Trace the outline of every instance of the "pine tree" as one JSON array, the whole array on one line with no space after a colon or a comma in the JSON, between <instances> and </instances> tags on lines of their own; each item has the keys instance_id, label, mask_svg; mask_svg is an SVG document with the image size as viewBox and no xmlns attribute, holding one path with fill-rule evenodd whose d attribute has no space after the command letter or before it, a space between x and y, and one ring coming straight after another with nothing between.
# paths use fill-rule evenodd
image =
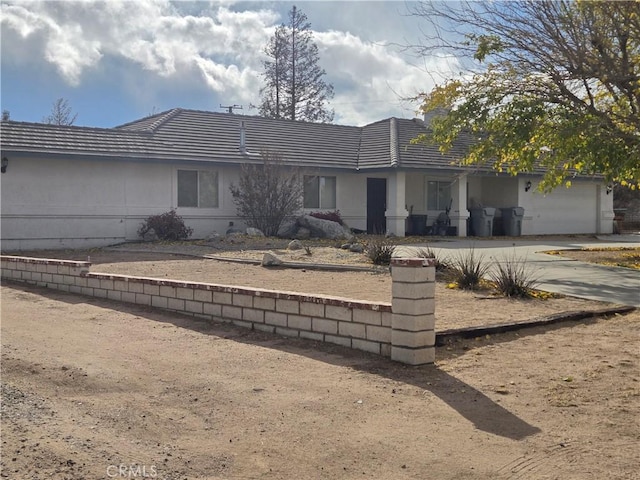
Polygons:
<instances>
[{"instance_id":1,"label":"pine tree","mask_svg":"<svg viewBox=\"0 0 640 480\"><path fill-rule=\"evenodd\" d=\"M326 73L318 64L319 56L317 45L313 41L310 25L305 14L294 6L289 13L289 23L278 27L264 51L269 58L264 63L264 72L265 86L260 90L261 102L259 109L260 115L270 118L308 121L312 122L329 123L333 120L334 112L326 107L326 102L333 97L333 86L325 82L323 78Z\"/></svg>"}]
</instances>

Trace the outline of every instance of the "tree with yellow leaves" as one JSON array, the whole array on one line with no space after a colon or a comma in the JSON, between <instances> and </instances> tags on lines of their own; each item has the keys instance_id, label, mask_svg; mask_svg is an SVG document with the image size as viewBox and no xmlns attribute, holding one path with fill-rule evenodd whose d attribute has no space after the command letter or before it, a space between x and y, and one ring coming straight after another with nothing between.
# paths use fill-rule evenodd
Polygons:
<instances>
[{"instance_id":1,"label":"tree with yellow leaves","mask_svg":"<svg viewBox=\"0 0 640 480\"><path fill-rule=\"evenodd\" d=\"M464 131L475 139L463 161L467 164L489 164L498 170L514 174L542 170L545 174L540 188L547 190L563 184L570 185L572 175L601 175L606 181L636 186L640 185L640 2L544 1L517 0L508 2L422 3L412 8L412 14L422 17L433 26L422 45L412 46L422 55L456 55L469 69L456 78L451 78L431 91L417 95L423 112L437 111L447 112L433 118L431 133L418 139L438 144L443 151L450 149L455 139Z\"/></svg>"}]
</instances>

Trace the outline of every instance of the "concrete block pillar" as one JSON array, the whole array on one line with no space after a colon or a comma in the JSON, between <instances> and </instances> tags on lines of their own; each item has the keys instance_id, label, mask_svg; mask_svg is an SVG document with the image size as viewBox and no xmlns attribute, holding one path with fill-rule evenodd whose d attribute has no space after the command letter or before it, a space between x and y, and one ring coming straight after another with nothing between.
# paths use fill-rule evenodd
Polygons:
<instances>
[{"instance_id":1,"label":"concrete block pillar","mask_svg":"<svg viewBox=\"0 0 640 480\"><path fill-rule=\"evenodd\" d=\"M414 365L433 363L435 358L435 260L419 258L398 258L391 261L392 286L392 306L391 359L403 363Z\"/></svg>"}]
</instances>

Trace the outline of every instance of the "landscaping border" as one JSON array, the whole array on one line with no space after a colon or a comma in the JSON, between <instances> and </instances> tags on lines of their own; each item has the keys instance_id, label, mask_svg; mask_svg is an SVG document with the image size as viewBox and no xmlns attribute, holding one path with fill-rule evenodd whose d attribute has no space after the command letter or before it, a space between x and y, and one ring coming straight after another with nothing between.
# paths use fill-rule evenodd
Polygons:
<instances>
[{"instance_id":1,"label":"landscaping border","mask_svg":"<svg viewBox=\"0 0 640 480\"><path fill-rule=\"evenodd\" d=\"M377 303L320 295L311 295L254 288L90 272L91 263L74 261L13 256L0 256L2 278L9 280L78 294L155 307L208 320L229 322L242 327L288 336L304 338L336 344L385 356L410 364L433 362L435 354L434 310L435 272L432 261L421 259L396 259L394 263L393 303Z\"/></svg>"}]
</instances>

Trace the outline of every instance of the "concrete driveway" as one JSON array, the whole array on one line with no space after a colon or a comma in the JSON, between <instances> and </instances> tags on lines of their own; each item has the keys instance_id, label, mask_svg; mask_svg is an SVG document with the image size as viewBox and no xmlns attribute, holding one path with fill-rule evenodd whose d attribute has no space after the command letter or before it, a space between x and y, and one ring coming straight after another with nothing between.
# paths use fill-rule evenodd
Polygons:
<instances>
[{"instance_id":1,"label":"concrete driveway","mask_svg":"<svg viewBox=\"0 0 640 480\"><path fill-rule=\"evenodd\" d=\"M600 236L592 240L582 237L575 239L570 238L537 240L524 238L522 240L510 238L505 240L495 239L484 240L477 237L447 240L430 244L431 249L443 258L454 257L463 249L472 249L494 262L514 255L518 258L525 258L539 279L539 287L543 290L582 298L631 306L640 307L640 272L632 269L605 266L573 260L562 256L545 254L540 252L552 250L574 249L598 247L640 247L640 235L622 235ZM412 246L403 246L400 255L410 257Z\"/></svg>"}]
</instances>

